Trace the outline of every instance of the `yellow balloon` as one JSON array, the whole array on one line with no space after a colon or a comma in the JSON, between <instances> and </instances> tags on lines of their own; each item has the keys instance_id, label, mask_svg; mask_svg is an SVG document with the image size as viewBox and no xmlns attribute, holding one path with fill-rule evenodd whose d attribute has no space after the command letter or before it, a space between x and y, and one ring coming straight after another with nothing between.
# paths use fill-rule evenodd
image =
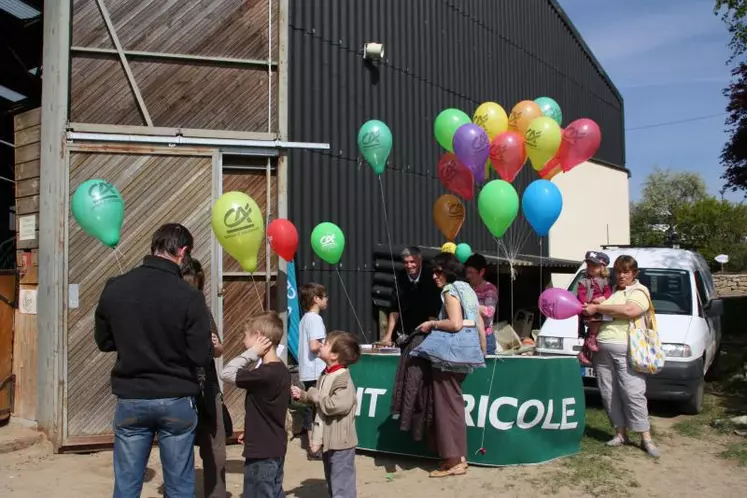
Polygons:
<instances>
[{"instance_id":1,"label":"yellow balloon","mask_svg":"<svg viewBox=\"0 0 747 498\"><path fill-rule=\"evenodd\" d=\"M258 253L263 243L265 233L264 220L258 204L249 196L243 192L234 191L225 193L217 200L212 209L212 226L214 234L221 245L240 265L246 271L251 273L256 270L258 263Z\"/></svg>"},{"instance_id":2,"label":"yellow balloon","mask_svg":"<svg viewBox=\"0 0 747 498\"><path fill-rule=\"evenodd\" d=\"M546 163L556 154L561 143L562 133L559 125L551 118L542 116L532 120L524 135L526 151L534 169L538 171L542 170Z\"/></svg>"},{"instance_id":3,"label":"yellow balloon","mask_svg":"<svg viewBox=\"0 0 747 498\"><path fill-rule=\"evenodd\" d=\"M452 242L446 242L441 248L441 252L444 253L448 253L455 254L456 250L456 244Z\"/></svg>"},{"instance_id":4,"label":"yellow balloon","mask_svg":"<svg viewBox=\"0 0 747 498\"><path fill-rule=\"evenodd\" d=\"M492 102L485 102L476 109L473 118L473 122L482 128L486 133L491 141L497 135L508 130L508 116L503 107L496 103Z\"/></svg>"}]
</instances>

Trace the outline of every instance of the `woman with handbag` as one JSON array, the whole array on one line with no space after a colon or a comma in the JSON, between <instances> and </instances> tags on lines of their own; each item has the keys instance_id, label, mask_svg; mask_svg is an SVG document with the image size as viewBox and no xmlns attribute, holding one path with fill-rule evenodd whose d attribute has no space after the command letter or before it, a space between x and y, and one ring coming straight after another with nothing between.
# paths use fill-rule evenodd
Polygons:
<instances>
[{"instance_id":1,"label":"woman with handbag","mask_svg":"<svg viewBox=\"0 0 747 498\"><path fill-rule=\"evenodd\" d=\"M198 372L200 391L198 398L198 425L195 438L203 464L203 482L205 498L223 498L227 497L225 471L227 458L226 449L226 438L232 434L233 430L231 418L223 402L223 398L218 379L215 361L211 361L211 365ZM192 259L181 267L182 277L189 284L202 292L204 288L205 276L200 261ZM211 329L213 345L213 358L219 358L223 352L223 345L220 340L216 324L211 314Z\"/></svg>"},{"instance_id":2,"label":"woman with handbag","mask_svg":"<svg viewBox=\"0 0 747 498\"><path fill-rule=\"evenodd\" d=\"M597 338L599 351L594 354L593 361L599 388L605 409L616 432L615 436L606 445L616 447L631 443L627 435L628 430L642 433L641 447L651 457L658 458L660 454L651 437L646 395L646 379L644 374L636 370L631 360L630 333L636 323L644 322L655 323L649 290L637 280L638 272L638 263L632 256L622 255L617 258L614 264L614 273L616 288L612 295L601 304L584 304L584 314L592 316L598 313L611 318L600 326Z\"/></svg>"},{"instance_id":3,"label":"woman with handbag","mask_svg":"<svg viewBox=\"0 0 747 498\"><path fill-rule=\"evenodd\" d=\"M430 477L445 477L465 474L467 470L466 456L467 448L465 409L461 385L467 374L485 365L486 338L476 294L469 284L463 281L463 267L452 253L441 253L433 259L433 280L441 290L442 307L438 320L426 321L417 328L422 332L428 334L422 342L410 352L410 356L427 359L432 365L432 393L434 409L433 439L442 463L439 469L431 472Z\"/></svg>"}]
</instances>

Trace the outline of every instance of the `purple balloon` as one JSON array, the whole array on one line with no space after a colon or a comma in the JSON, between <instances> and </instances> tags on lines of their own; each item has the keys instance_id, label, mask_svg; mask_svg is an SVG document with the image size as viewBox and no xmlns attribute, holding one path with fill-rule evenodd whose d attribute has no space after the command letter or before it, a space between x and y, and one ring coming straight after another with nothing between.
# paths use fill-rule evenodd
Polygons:
<instances>
[{"instance_id":1,"label":"purple balloon","mask_svg":"<svg viewBox=\"0 0 747 498\"><path fill-rule=\"evenodd\" d=\"M578 315L582 312L582 305L575 295L565 289L559 288L550 288L541 293L539 300L539 309L546 317L559 320L563 320Z\"/></svg>"},{"instance_id":2,"label":"purple balloon","mask_svg":"<svg viewBox=\"0 0 747 498\"><path fill-rule=\"evenodd\" d=\"M488 137L484 130L478 125L472 123L468 123L459 127L455 133L453 139L453 148L454 152L460 161L471 170L477 183L482 184L484 180L485 172L485 165L490 153L490 142Z\"/></svg>"}]
</instances>

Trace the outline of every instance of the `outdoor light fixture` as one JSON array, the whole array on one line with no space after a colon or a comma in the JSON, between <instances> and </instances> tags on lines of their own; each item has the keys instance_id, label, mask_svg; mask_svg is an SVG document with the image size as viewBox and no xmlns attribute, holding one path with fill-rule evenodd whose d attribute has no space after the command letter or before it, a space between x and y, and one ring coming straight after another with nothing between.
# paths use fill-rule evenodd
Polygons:
<instances>
[{"instance_id":1,"label":"outdoor light fixture","mask_svg":"<svg viewBox=\"0 0 747 498\"><path fill-rule=\"evenodd\" d=\"M363 57L365 60L376 61L382 60L384 57L384 48L383 44L379 43L375 43L371 42L364 45L363 50Z\"/></svg>"}]
</instances>

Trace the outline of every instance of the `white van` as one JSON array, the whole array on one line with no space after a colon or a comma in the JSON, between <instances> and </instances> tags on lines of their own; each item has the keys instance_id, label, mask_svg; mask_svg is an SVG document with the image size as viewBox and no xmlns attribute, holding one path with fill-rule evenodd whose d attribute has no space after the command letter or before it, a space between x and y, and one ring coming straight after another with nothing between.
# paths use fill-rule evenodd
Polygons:
<instances>
[{"instance_id":1,"label":"white van","mask_svg":"<svg viewBox=\"0 0 747 498\"><path fill-rule=\"evenodd\" d=\"M659 332L666 358L665 366L658 374L647 376L647 395L649 399L679 402L682 412L689 414L699 413L702 409L706 373L718 359L721 336L721 316L723 312L723 302L717 298L711 273L703 257L697 253L680 249L658 248L611 248L603 250L610 258L610 277L614 283L614 260L621 255L630 255L636 259L639 269L639 281L650 290L656 314ZM541 328L537 345L537 353L543 355L562 355L575 356L580 352L583 340L578 337L578 317L565 320L547 319ZM593 368L580 367L586 389L592 391L597 389ZM582 265L568 289L575 294L577 283L584 275L586 265Z\"/></svg>"}]
</instances>

